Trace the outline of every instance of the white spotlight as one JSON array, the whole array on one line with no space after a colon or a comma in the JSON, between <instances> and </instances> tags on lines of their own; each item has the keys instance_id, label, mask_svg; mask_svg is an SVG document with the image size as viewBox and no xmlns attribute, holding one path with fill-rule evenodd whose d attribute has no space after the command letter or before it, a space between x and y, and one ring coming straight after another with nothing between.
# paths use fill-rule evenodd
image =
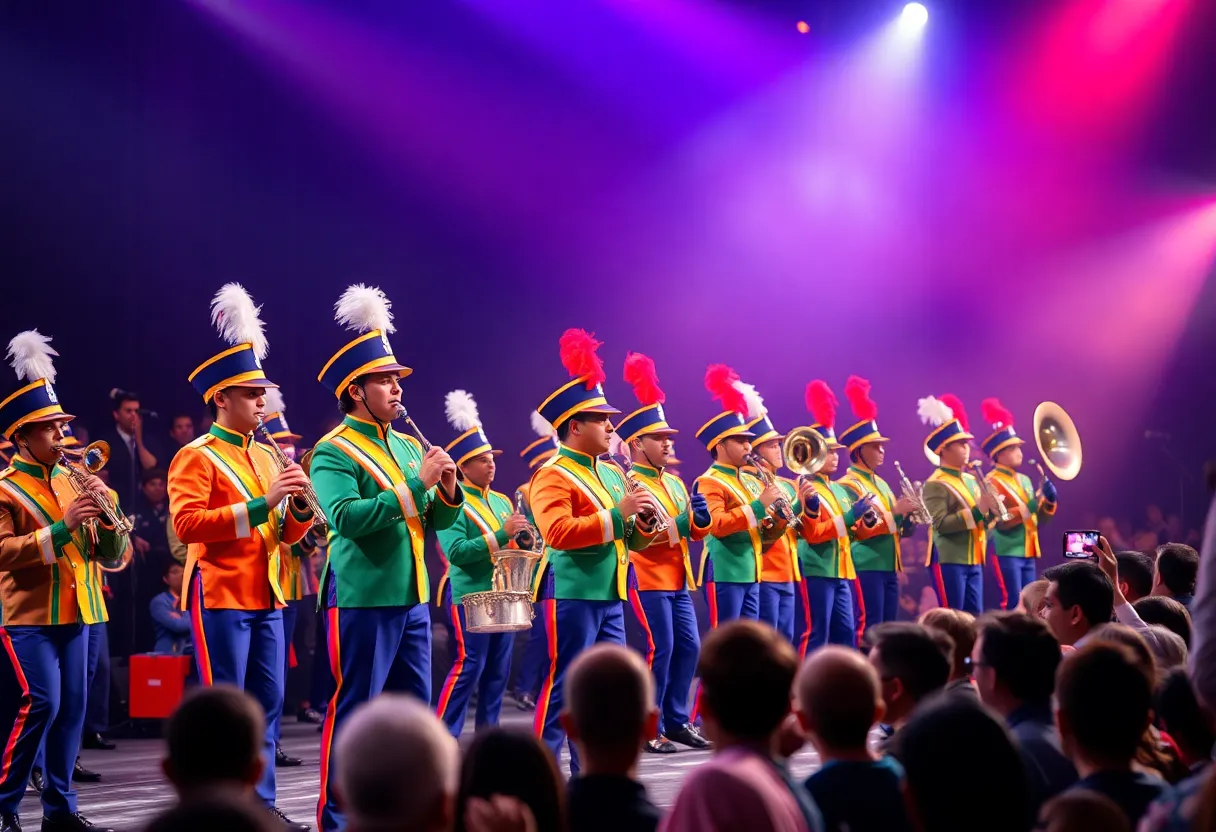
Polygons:
<instances>
[{"instance_id":1,"label":"white spotlight","mask_svg":"<svg viewBox=\"0 0 1216 832\"><path fill-rule=\"evenodd\" d=\"M927 8L919 2L913 2L906 5L903 9L901 17L901 26L908 30L918 30L924 27L928 20L929 14Z\"/></svg>"}]
</instances>

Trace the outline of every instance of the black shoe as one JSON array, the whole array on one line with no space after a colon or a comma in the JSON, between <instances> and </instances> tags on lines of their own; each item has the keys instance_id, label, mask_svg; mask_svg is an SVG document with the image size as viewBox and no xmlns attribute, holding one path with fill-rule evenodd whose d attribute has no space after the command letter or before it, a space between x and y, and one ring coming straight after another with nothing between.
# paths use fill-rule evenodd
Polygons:
<instances>
[{"instance_id":1,"label":"black shoe","mask_svg":"<svg viewBox=\"0 0 1216 832\"><path fill-rule=\"evenodd\" d=\"M319 712L312 708L302 708L297 713L297 721L306 723L321 724L325 717Z\"/></svg>"},{"instance_id":2,"label":"black shoe","mask_svg":"<svg viewBox=\"0 0 1216 832\"><path fill-rule=\"evenodd\" d=\"M92 830L92 832L116 832L113 829L99 826L93 823L80 813L74 813L54 819L43 817L41 827L42 832L80 832L84 830Z\"/></svg>"},{"instance_id":3,"label":"black shoe","mask_svg":"<svg viewBox=\"0 0 1216 832\"><path fill-rule=\"evenodd\" d=\"M94 783L99 782L103 779L101 774L87 769L83 767L78 757L73 768L72 778L73 782L82 783Z\"/></svg>"},{"instance_id":4,"label":"black shoe","mask_svg":"<svg viewBox=\"0 0 1216 832\"><path fill-rule=\"evenodd\" d=\"M538 707L535 699L530 693L521 693L515 696L517 706L520 710L527 711L534 711Z\"/></svg>"},{"instance_id":5,"label":"black shoe","mask_svg":"<svg viewBox=\"0 0 1216 832\"><path fill-rule=\"evenodd\" d=\"M645 744L644 748L648 753L663 754L670 754L677 753L677 747L663 735L659 735L657 738L650 740Z\"/></svg>"},{"instance_id":6,"label":"black shoe","mask_svg":"<svg viewBox=\"0 0 1216 832\"><path fill-rule=\"evenodd\" d=\"M16 814L5 813L0 815L0 832L21 832L21 826L19 816Z\"/></svg>"},{"instance_id":7,"label":"black shoe","mask_svg":"<svg viewBox=\"0 0 1216 832\"><path fill-rule=\"evenodd\" d=\"M116 750L116 744L106 739L96 732L86 733L82 738L81 748L95 750Z\"/></svg>"},{"instance_id":8,"label":"black shoe","mask_svg":"<svg viewBox=\"0 0 1216 832\"><path fill-rule=\"evenodd\" d=\"M712 748L712 743L703 736L697 726L691 723L687 723L669 736L671 740L695 749L708 749Z\"/></svg>"},{"instance_id":9,"label":"black shoe","mask_svg":"<svg viewBox=\"0 0 1216 832\"><path fill-rule=\"evenodd\" d=\"M275 742L275 759L274 763L276 767L293 767L302 765L302 759L289 756L283 749L280 744Z\"/></svg>"},{"instance_id":10,"label":"black shoe","mask_svg":"<svg viewBox=\"0 0 1216 832\"><path fill-rule=\"evenodd\" d=\"M44 789L44 775L42 769L38 767L34 767L31 772L30 781L30 785L37 794L41 795Z\"/></svg>"},{"instance_id":11,"label":"black shoe","mask_svg":"<svg viewBox=\"0 0 1216 832\"><path fill-rule=\"evenodd\" d=\"M310 832L311 826L305 823L297 822L290 819L278 808L273 806L268 808L269 813L282 824L284 829L294 832Z\"/></svg>"}]
</instances>

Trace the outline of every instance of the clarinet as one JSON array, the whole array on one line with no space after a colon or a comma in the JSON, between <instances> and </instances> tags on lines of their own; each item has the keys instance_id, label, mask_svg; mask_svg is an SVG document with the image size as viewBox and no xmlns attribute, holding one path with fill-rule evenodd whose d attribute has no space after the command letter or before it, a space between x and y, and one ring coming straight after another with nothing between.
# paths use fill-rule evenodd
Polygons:
<instances>
[{"instance_id":1,"label":"clarinet","mask_svg":"<svg viewBox=\"0 0 1216 832\"><path fill-rule=\"evenodd\" d=\"M328 522L310 480L298 494L311 511L313 516L313 526L320 529L326 535L328 531ZM286 455L272 436L263 421L259 418L256 430L262 438L274 457L278 471L283 471L293 463Z\"/></svg>"}]
</instances>

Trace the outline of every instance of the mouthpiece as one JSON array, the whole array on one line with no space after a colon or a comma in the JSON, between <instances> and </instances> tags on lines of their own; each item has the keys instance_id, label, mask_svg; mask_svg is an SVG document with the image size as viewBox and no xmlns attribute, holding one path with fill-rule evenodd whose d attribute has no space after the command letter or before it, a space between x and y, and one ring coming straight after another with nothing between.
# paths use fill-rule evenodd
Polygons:
<instances>
[{"instance_id":1,"label":"mouthpiece","mask_svg":"<svg viewBox=\"0 0 1216 832\"><path fill-rule=\"evenodd\" d=\"M394 420L403 419L407 417L407 411L405 407L399 403L394 406Z\"/></svg>"}]
</instances>

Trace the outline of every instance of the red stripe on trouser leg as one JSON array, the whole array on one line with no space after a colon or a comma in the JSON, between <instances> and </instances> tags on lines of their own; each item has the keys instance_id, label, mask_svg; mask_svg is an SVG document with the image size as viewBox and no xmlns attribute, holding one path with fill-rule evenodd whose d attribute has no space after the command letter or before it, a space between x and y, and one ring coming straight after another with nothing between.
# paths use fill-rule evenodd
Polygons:
<instances>
[{"instance_id":1,"label":"red stripe on trouser leg","mask_svg":"<svg viewBox=\"0 0 1216 832\"><path fill-rule=\"evenodd\" d=\"M339 694L342 688L342 677L340 655L339 620L339 609L334 607L327 610L327 634L331 671L335 681L334 691L327 710L322 728L322 736L320 754L320 788L317 813L317 829L323 829L323 812L328 799L328 783L333 739Z\"/></svg>"},{"instance_id":2,"label":"red stripe on trouser leg","mask_svg":"<svg viewBox=\"0 0 1216 832\"><path fill-rule=\"evenodd\" d=\"M547 609L545 613L545 624L549 663L549 671L542 684L534 719L534 731L537 736L543 738L546 721L556 673L557 655L556 620L556 600L549 600Z\"/></svg>"},{"instance_id":3,"label":"red stripe on trouser leg","mask_svg":"<svg viewBox=\"0 0 1216 832\"><path fill-rule=\"evenodd\" d=\"M947 595L940 563L935 563L932 567L933 578L939 604L943 607L949 607Z\"/></svg>"},{"instance_id":4,"label":"red stripe on trouser leg","mask_svg":"<svg viewBox=\"0 0 1216 832\"><path fill-rule=\"evenodd\" d=\"M464 668L467 652L464 635L457 605L453 604L450 609L452 625L457 647L457 654L438 701L436 711L440 718L444 717L454 689Z\"/></svg>"},{"instance_id":5,"label":"red stripe on trouser leg","mask_svg":"<svg viewBox=\"0 0 1216 832\"><path fill-rule=\"evenodd\" d=\"M1000 558L994 556L992 560L994 567L996 581L1001 594L1000 610L1007 610L1009 599L1007 588L1002 571L1000 567Z\"/></svg>"},{"instance_id":6,"label":"red stripe on trouser leg","mask_svg":"<svg viewBox=\"0 0 1216 832\"><path fill-rule=\"evenodd\" d=\"M630 603L633 610L646 635L647 643L646 661L648 669L653 670L653 663L655 652L655 645L652 631L640 599L639 591L634 587L629 590Z\"/></svg>"},{"instance_id":7,"label":"red stripe on trouser leg","mask_svg":"<svg viewBox=\"0 0 1216 832\"><path fill-rule=\"evenodd\" d=\"M0 637L14 669L17 680L22 692L23 703L19 711L4 749L3 756L0 760L0 783L6 783L11 772L12 760L16 745L24 729L30 711L31 699L28 681L17 656L10 637L4 629L0 628Z\"/></svg>"},{"instance_id":8,"label":"red stripe on trouser leg","mask_svg":"<svg viewBox=\"0 0 1216 832\"><path fill-rule=\"evenodd\" d=\"M866 626L866 612L864 599L864 595L860 578L853 578L853 587L856 601L857 613L857 634L858 644L861 645Z\"/></svg>"},{"instance_id":9,"label":"red stripe on trouser leg","mask_svg":"<svg viewBox=\"0 0 1216 832\"><path fill-rule=\"evenodd\" d=\"M191 625L193 642L201 683L206 686L213 685L213 675L203 622L203 609L201 579L201 573L197 573L195 580L191 584L190 598L188 603L191 615Z\"/></svg>"},{"instance_id":10,"label":"red stripe on trouser leg","mask_svg":"<svg viewBox=\"0 0 1216 832\"><path fill-rule=\"evenodd\" d=\"M805 658L811 631L811 610L808 592L804 578L798 581L798 588L803 610L804 624L804 628L801 636L799 640L799 645L798 649L800 658Z\"/></svg>"}]
</instances>

